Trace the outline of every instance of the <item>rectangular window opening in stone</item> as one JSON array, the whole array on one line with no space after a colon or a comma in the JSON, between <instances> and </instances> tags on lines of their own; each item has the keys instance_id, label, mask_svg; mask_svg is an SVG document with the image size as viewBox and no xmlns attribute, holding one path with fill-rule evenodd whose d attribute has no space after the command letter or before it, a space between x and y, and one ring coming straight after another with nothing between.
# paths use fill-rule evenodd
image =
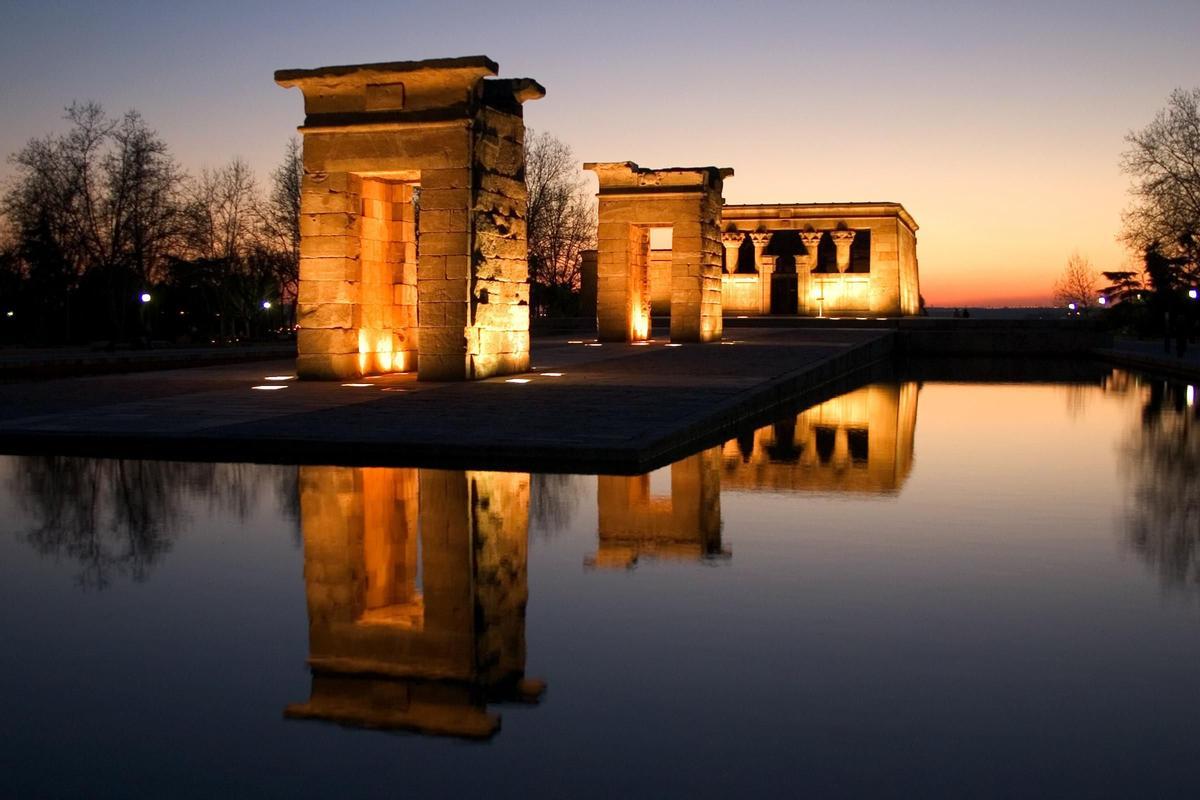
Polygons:
<instances>
[{"instance_id":1,"label":"rectangular window opening in stone","mask_svg":"<svg viewBox=\"0 0 1200 800\"><path fill-rule=\"evenodd\" d=\"M651 315L656 316L669 316L671 300L672 266L672 227L650 227L649 232L649 273L651 292Z\"/></svg>"}]
</instances>

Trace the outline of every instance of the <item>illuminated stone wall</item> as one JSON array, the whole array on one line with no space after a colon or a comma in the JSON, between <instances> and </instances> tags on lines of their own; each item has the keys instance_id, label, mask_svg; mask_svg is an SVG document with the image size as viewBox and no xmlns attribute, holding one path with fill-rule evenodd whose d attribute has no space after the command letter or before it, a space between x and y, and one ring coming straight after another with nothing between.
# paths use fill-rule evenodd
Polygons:
<instances>
[{"instance_id":1,"label":"illuminated stone wall","mask_svg":"<svg viewBox=\"0 0 1200 800\"><path fill-rule=\"evenodd\" d=\"M728 249L740 247L741 237L758 237L763 243L755 241L755 275L727 274L723 277L727 314L771 313L771 274L781 256L794 259L798 300L796 314L811 316L898 316L919 314L919 279L916 250L917 223L899 203L848 203L844 204L728 205L722 211L723 239ZM864 270L851 262L851 250L857 237L870 239ZM784 248L779 232L790 232L795 247ZM833 257L824 265L817 258L823 245ZM757 305L750 283L757 279L761 294Z\"/></svg>"},{"instance_id":2,"label":"illuminated stone wall","mask_svg":"<svg viewBox=\"0 0 1200 800\"><path fill-rule=\"evenodd\" d=\"M369 727L402 728L456 736L487 737L497 730L499 718L487 709L488 701L536 698L541 686L524 678L529 476L524 474L378 468L300 467L300 503L312 678L310 700L286 708L289 717L322 719Z\"/></svg>"},{"instance_id":3,"label":"illuminated stone wall","mask_svg":"<svg viewBox=\"0 0 1200 800\"><path fill-rule=\"evenodd\" d=\"M529 328L522 103L545 94L536 82L526 79L493 79L499 67L484 56L281 71L275 77L280 86L300 88L305 97L304 172L301 200L301 253L298 316L298 373L305 378L341 379L416 368L422 381L474 379L527 370ZM419 186L419 211L411 202Z\"/></svg>"},{"instance_id":4,"label":"illuminated stone wall","mask_svg":"<svg viewBox=\"0 0 1200 800\"><path fill-rule=\"evenodd\" d=\"M650 474L635 476L598 476L598 548L596 554L586 560L589 566L608 568L627 568L643 558L682 560L697 560L728 555L721 547L721 448L715 447L670 465L670 494L656 497L652 492Z\"/></svg>"},{"instance_id":5,"label":"illuminated stone wall","mask_svg":"<svg viewBox=\"0 0 1200 800\"><path fill-rule=\"evenodd\" d=\"M872 384L827 401L798 414L794 419L761 428L748 435L725 443L723 450L722 485L727 490L891 493L899 491L911 471L919 384Z\"/></svg>"},{"instance_id":6,"label":"illuminated stone wall","mask_svg":"<svg viewBox=\"0 0 1200 800\"><path fill-rule=\"evenodd\" d=\"M644 170L631 162L585 163L599 177L599 194L597 323L599 338L605 341L635 341L647 338L652 294L650 276L649 229L672 228L670 312L672 341L703 342L718 340L722 333L720 274L720 226L723 182L733 171L711 167Z\"/></svg>"}]
</instances>

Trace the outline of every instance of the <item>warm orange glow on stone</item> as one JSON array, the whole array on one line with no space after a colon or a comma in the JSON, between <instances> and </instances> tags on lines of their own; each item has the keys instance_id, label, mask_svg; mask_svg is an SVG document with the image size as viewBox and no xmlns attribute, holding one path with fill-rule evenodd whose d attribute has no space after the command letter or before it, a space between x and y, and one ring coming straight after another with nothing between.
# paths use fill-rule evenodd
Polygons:
<instances>
[{"instance_id":1,"label":"warm orange glow on stone","mask_svg":"<svg viewBox=\"0 0 1200 800\"><path fill-rule=\"evenodd\" d=\"M641 559L695 560L729 555L721 546L720 490L721 486L721 448L715 447L670 465L670 491L668 496L656 496L651 492L651 474L635 476L601 476L597 477L599 520L597 553L586 561L588 566L607 568L629 568Z\"/></svg>"},{"instance_id":2,"label":"warm orange glow on stone","mask_svg":"<svg viewBox=\"0 0 1200 800\"><path fill-rule=\"evenodd\" d=\"M591 162L583 166L597 174L600 186L597 267L597 320L600 340L626 342L647 338L654 292L651 285L651 229L671 228L671 272L670 307L672 340L713 342L721 337L720 222L723 183L734 171L715 167L644 169L631 162Z\"/></svg>"},{"instance_id":3,"label":"warm orange glow on stone","mask_svg":"<svg viewBox=\"0 0 1200 800\"><path fill-rule=\"evenodd\" d=\"M484 56L467 58L280 71L275 78L283 87L299 87L305 96L304 178L301 196L301 253L298 315L298 374L304 378L341 379L416 369L421 380L464 380L525 371L529 356L529 289L526 257L522 103L543 96L542 87L528 79L493 79L499 67ZM421 190L419 220L413 200L417 184Z\"/></svg>"},{"instance_id":4,"label":"warm orange glow on stone","mask_svg":"<svg viewBox=\"0 0 1200 800\"><path fill-rule=\"evenodd\" d=\"M916 383L870 385L809 408L795 417L754 431L751 435L733 440L724 445L722 486L726 489L889 493L898 491L911 471L919 387Z\"/></svg>"},{"instance_id":5,"label":"warm orange glow on stone","mask_svg":"<svg viewBox=\"0 0 1200 800\"><path fill-rule=\"evenodd\" d=\"M300 512L309 618L309 663L313 673L310 699L284 709L287 717L330 720L345 724L475 738L489 738L499 727L499 717L486 708L489 700L536 699L543 685L524 677L529 476L525 474L429 470L300 467Z\"/></svg>"}]
</instances>

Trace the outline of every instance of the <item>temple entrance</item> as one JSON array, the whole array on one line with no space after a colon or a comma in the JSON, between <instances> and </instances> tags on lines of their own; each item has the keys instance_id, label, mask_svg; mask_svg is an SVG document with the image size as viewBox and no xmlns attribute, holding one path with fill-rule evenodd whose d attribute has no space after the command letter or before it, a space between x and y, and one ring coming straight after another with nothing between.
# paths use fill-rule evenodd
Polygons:
<instances>
[{"instance_id":1,"label":"temple entrance","mask_svg":"<svg viewBox=\"0 0 1200 800\"><path fill-rule=\"evenodd\" d=\"M297 373L303 379L343 379L416 369L421 380L470 380L527 370L529 358L529 293L526 238L522 103L545 95L541 86L529 79L495 79L499 66L484 56L278 71L278 84L301 89L305 104L298 302ZM418 183L421 189L419 216L412 197Z\"/></svg>"},{"instance_id":2,"label":"temple entrance","mask_svg":"<svg viewBox=\"0 0 1200 800\"><path fill-rule=\"evenodd\" d=\"M583 167L598 175L597 333L601 341L626 342L645 340L648 336L653 292L651 230L671 228L669 302L671 339L675 342L706 342L720 340L722 329L721 267L719 226L723 181L732 175L732 170L713 167L644 169L631 162L588 162Z\"/></svg>"},{"instance_id":3,"label":"temple entrance","mask_svg":"<svg viewBox=\"0 0 1200 800\"><path fill-rule=\"evenodd\" d=\"M793 315L798 314L798 283L795 271L786 273L775 272L771 277L770 314Z\"/></svg>"}]
</instances>

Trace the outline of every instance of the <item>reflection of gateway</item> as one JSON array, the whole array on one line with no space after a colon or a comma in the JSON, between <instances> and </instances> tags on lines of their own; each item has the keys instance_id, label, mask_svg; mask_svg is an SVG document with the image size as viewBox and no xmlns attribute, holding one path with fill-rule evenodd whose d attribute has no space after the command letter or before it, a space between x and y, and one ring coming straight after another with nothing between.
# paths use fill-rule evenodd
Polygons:
<instances>
[{"instance_id":1,"label":"reflection of gateway","mask_svg":"<svg viewBox=\"0 0 1200 800\"><path fill-rule=\"evenodd\" d=\"M801 412L792 420L776 423L725 444L722 482L726 489L750 490L892 493L899 491L911 470L917 405L918 383L873 384L837 397Z\"/></svg>"},{"instance_id":2,"label":"reflection of gateway","mask_svg":"<svg viewBox=\"0 0 1200 800\"><path fill-rule=\"evenodd\" d=\"M487 710L487 702L537 699L543 686L524 677L525 648L524 631L529 478L526 474L403 469L301 467L300 497L310 635L311 696L308 702L287 706L285 716L327 720L351 725L470 737L489 737L499 728L499 716Z\"/></svg>"},{"instance_id":3,"label":"reflection of gateway","mask_svg":"<svg viewBox=\"0 0 1200 800\"><path fill-rule=\"evenodd\" d=\"M652 491L650 474L635 476L598 476L599 540L597 553L586 561L589 566L606 567L629 567L644 557L680 560L697 560L729 556L721 547L720 482L721 448L715 447L670 465L670 493L666 496L655 496Z\"/></svg>"}]
</instances>

